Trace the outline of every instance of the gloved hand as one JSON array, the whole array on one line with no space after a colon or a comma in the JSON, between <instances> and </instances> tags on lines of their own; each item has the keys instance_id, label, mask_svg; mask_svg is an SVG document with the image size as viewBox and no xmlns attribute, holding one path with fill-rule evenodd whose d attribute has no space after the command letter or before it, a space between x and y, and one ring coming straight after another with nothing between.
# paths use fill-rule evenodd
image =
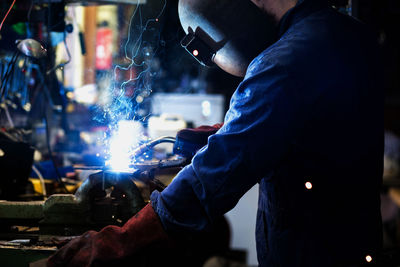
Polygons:
<instances>
[{"instance_id":1,"label":"gloved hand","mask_svg":"<svg viewBox=\"0 0 400 267\"><path fill-rule=\"evenodd\" d=\"M181 130L177 133L173 151L175 155L176 154L186 157L192 157L197 151L208 143L208 137L216 133L223 125L222 123L220 124L216 124L212 126L200 126L196 128L189 128Z\"/></svg>"},{"instance_id":2,"label":"gloved hand","mask_svg":"<svg viewBox=\"0 0 400 267\"><path fill-rule=\"evenodd\" d=\"M167 247L172 245L172 241L165 232L159 218L150 204L147 204L143 209L125 223L123 227L111 226L107 226L98 232L94 231L89 231L78 237L72 240L64 246L48 259L47 266L72 266L76 267L81 266L107 266L130 257L150 247Z\"/></svg>"}]
</instances>

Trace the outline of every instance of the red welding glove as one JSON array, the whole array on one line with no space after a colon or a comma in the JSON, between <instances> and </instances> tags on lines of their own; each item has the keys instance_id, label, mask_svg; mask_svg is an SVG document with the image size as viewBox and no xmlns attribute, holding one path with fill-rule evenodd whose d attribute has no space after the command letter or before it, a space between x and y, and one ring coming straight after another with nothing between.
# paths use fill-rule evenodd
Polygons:
<instances>
[{"instance_id":1,"label":"red welding glove","mask_svg":"<svg viewBox=\"0 0 400 267\"><path fill-rule=\"evenodd\" d=\"M123 262L126 259L138 254L149 248L158 248L167 247L172 245L172 241L165 232L158 216L150 204L149 204L125 223L123 227L111 226L104 227L100 232L93 231L89 231L69 242L48 259L47 266L72 266L76 267L81 266L112 266L109 264L117 264L117 266L123 266L117 263Z\"/></svg>"},{"instance_id":2,"label":"red welding glove","mask_svg":"<svg viewBox=\"0 0 400 267\"><path fill-rule=\"evenodd\" d=\"M196 128L189 128L181 130L177 133L176 137L176 141L174 145L174 153L183 156L188 157L192 157L197 151L208 143L208 137L216 133L223 125L222 123L220 124L216 124L212 126L200 126Z\"/></svg>"}]
</instances>

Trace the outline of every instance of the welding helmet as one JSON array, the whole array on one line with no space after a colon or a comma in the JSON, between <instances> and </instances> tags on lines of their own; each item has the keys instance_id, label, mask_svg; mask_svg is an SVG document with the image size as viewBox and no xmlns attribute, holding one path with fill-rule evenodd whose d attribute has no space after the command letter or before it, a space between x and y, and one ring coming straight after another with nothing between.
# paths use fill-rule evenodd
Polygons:
<instances>
[{"instance_id":1,"label":"welding helmet","mask_svg":"<svg viewBox=\"0 0 400 267\"><path fill-rule=\"evenodd\" d=\"M275 41L276 35L276 24L254 4L249 0L179 0L178 11L181 24L186 34L181 43L181 44L197 61L206 66L211 66L215 64L225 71L236 76L243 77L251 60Z\"/></svg>"}]
</instances>

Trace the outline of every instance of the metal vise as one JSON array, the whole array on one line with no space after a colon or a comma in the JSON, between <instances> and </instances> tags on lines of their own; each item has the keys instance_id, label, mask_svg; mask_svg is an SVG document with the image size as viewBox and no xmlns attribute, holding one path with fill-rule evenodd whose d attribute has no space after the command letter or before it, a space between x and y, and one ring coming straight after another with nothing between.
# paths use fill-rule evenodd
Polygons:
<instances>
[{"instance_id":1,"label":"metal vise","mask_svg":"<svg viewBox=\"0 0 400 267\"><path fill-rule=\"evenodd\" d=\"M121 225L145 206L145 202L142 197L140 192L133 180L134 174L108 171L100 171L89 176L74 195L62 194L53 195L44 203L43 210L44 219L40 221L40 233L46 235L78 235L89 229L99 229L109 224Z\"/></svg>"}]
</instances>

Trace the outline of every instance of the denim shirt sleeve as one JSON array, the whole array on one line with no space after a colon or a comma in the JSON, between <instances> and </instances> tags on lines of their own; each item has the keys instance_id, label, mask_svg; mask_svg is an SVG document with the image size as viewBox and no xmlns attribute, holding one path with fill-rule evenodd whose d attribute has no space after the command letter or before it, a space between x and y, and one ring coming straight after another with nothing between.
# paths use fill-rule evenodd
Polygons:
<instances>
[{"instance_id":1,"label":"denim shirt sleeve","mask_svg":"<svg viewBox=\"0 0 400 267\"><path fill-rule=\"evenodd\" d=\"M239 86L232 97L229 109L225 117L224 126L215 134L209 137L208 144L197 153L190 164L180 171L169 186L162 193L154 192L151 197L152 204L167 231L177 232L185 230L194 231L204 230L217 217L222 215L232 209L246 192L262 178L268 175L289 149L291 143L301 130L310 108L310 102L316 99L309 94L304 98L303 86L292 79L284 67L267 61L264 56L260 55L250 65L245 79Z\"/></svg>"}]
</instances>

